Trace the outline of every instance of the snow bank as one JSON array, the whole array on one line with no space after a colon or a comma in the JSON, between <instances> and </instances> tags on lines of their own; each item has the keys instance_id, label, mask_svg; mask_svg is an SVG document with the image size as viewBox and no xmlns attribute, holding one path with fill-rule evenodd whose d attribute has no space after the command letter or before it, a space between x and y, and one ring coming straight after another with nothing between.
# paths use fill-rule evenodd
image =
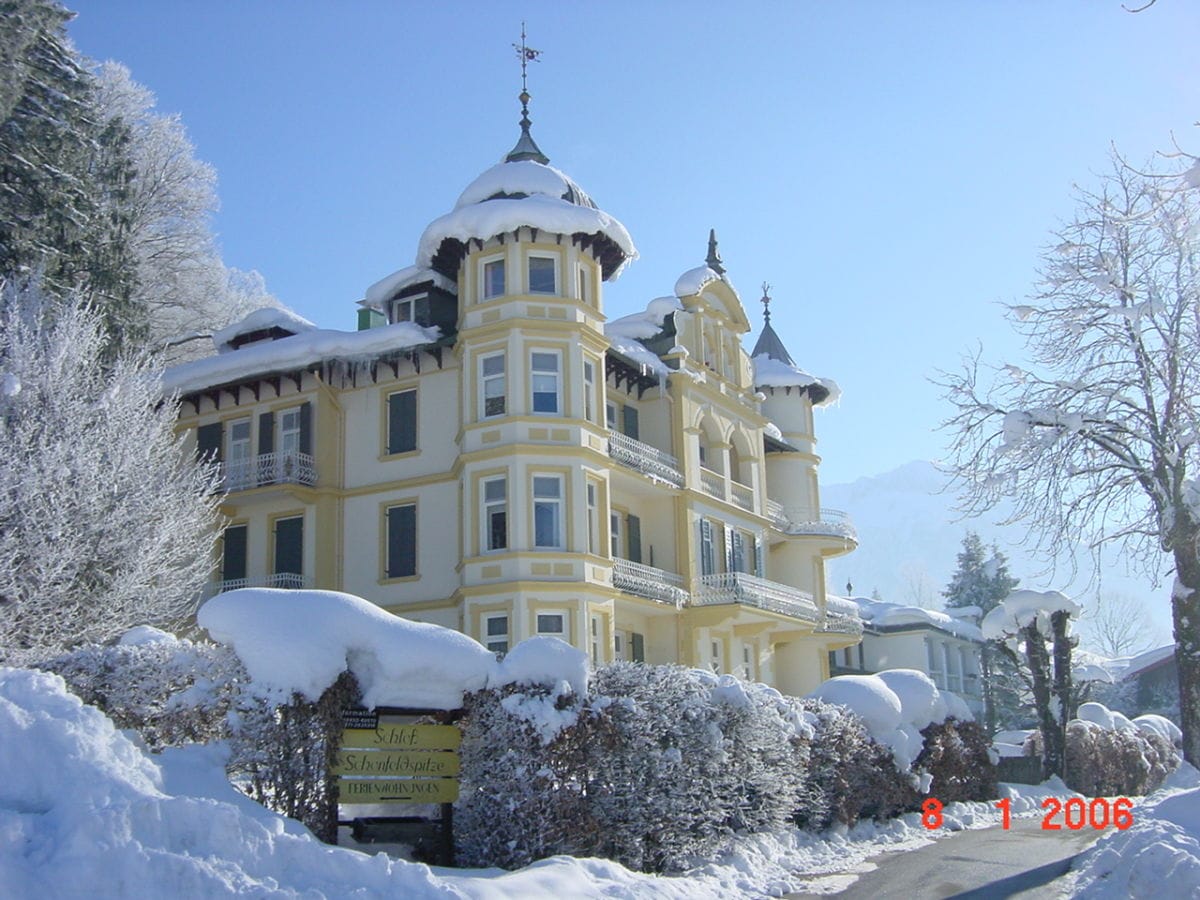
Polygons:
<instances>
[{"instance_id":1,"label":"snow bank","mask_svg":"<svg viewBox=\"0 0 1200 900\"><path fill-rule=\"evenodd\" d=\"M815 376L804 371L799 368L771 358L765 355L759 355L752 359L754 370L754 386L759 387L808 387L814 385L820 386L828 392L828 396L813 405L822 407L836 404L841 398L841 389L834 380Z\"/></svg>"},{"instance_id":2,"label":"snow bank","mask_svg":"<svg viewBox=\"0 0 1200 900\"><path fill-rule=\"evenodd\" d=\"M387 352L410 349L435 342L441 332L435 327L426 328L407 322L354 332L345 332L333 330L312 330L286 338L244 346L234 351L168 368L161 374L161 386L164 393L186 393L259 375L297 370L326 360L363 361Z\"/></svg>"},{"instance_id":3,"label":"snow bank","mask_svg":"<svg viewBox=\"0 0 1200 900\"><path fill-rule=\"evenodd\" d=\"M1070 889L1073 896L1085 896L1092 900L1125 900L1129 898L1153 898L1157 900L1190 900L1200 895L1200 786L1184 790L1164 788L1135 806L1133 812L1134 824L1127 830L1110 832L1077 859Z\"/></svg>"},{"instance_id":4,"label":"snow bank","mask_svg":"<svg viewBox=\"0 0 1200 900\"><path fill-rule=\"evenodd\" d=\"M946 705L932 679L924 673L917 670L907 669L894 669L879 672L876 677L895 693L901 703L901 719L920 730L935 722L941 723L946 718Z\"/></svg>"},{"instance_id":5,"label":"snow bank","mask_svg":"<svg viewBox=\"0 0 1200 900\"><path fill-rule=\"evenodd\" d=\"M363 705L451 709L461 707L464 692L484 688L497 667L495 656L470 637L440 626L404 620L359 597L339 592L248 588L221 593L206 602L197 615L198 622L218 641L232 646L250 674L255 690L285 698L296 692L314 701L347 669L355 674L363 691Z\"/></svg>"},{"instance_id":6,"label":"snow bank","mask_svg":"<svg viewBox=\"0 0 1200 900\"><path fill-rule=\"evenodd\" d=\"M364 296L364 302L367 306L378 309L382 309L383 304L404 288L411 285L431 281L435 286L455 295L457 294L457 283L432 269L414 265L403 268L376 282L367 289Z\"/></svg>"},{"instance_id":7,"label":"snow bank","mask_svg":"<svg viewBox=\"0 0 1200 900\"><path fill-rule=\"evenodd\" d=\"M1154 714L1144 714L1133 719L1132 723L1139 731L1156 733L1179 748L1182 743L1182 733L1180 728L1172 721L1162 716Z\"/></svg>"},{"instance_id":8,"label":"snow bank","mask_svg":"<svg viewBox=\"0 0 1200 900\"><path fill-rule=\"evenodd\" d=\"M1138 727L1123 714L1118 711L1112 710L1097 702L1088 702L1080 705L1076 713L1077 719L1097 726L1107 731L1125 731L1130 732L1138 730ZM1158 731L1153 726L1150 730ZM1168 724L1172 724L1167 720L1163 719Z\"/></svg>"},{"instance_id":9,"label":"snow bank","mask_svg":"<svg viewBox=\"0 0 1200 900\"><path fill-rule=\"evenodd\" d=\"M510 684L529 684L554 686L565 680L576 697L587 696L589 666L587 654L557 637L547 636L534 636L519 643L510 650L490 678L489 686L500 687Z\"/></svg>"},{"instance_id":10,"label":"snow bank","mask_svg":"<svg viewBox=\"0 0 1200 900\"><path fill-rule=\"evenodd\" d=\"M231 342L239 336L276 327L298 334L314 330L318 327L310 321L289 310L277 307L265 307L254 311L241 320L215 332L212 337L214 345L219 353L232 352Z\"/></svg>"}]
</instances>

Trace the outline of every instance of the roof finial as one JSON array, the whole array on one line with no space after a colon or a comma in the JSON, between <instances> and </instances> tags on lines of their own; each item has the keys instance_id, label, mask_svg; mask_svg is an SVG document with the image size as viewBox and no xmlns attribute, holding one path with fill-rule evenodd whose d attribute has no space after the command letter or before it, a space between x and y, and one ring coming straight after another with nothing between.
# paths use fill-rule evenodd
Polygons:
<instances>
[{"instance_id":1,"label":"roof finial","mask_svg":"<svg viewBox=\"0 0 1200 900\"><path fill-rule=\"evenodd\" d=\"M715 229L710 229L710 233L706 261L708 267L721 276L726 273L719 252L717 244L717 238L715 234Z\"/></svg>"},{"instance_id":2,"label":"roof finial","mask_svg":"<svg viewBox=\"0 0 1200 900\"><path fill-rule=\"evenodd\" d=\"M528 103L531 97L527 90L527 64L531 61L538 61L541 51L528 47L526 43L525 23L522 21L521 43L512 45L521 60L522 76L522 90L519 96L522 106L521 135L517 143L505 158L505 162L532 160L545 165L550 161L536 145L530 133L531 121L529 117Z\"/></svg>"},{"instance_id":3,"label":"roof finial","mask_svg":"<svg viewBox=\"0 0 1200 900\"><path fill-rule=\"evenodd\" d=\"M770 325L770 315L769 306L771 299L769 292L771 288L770 284L764 281L762 284L763 296L761 300L764 307L764 321L765 325Z\"/></svg>"}]
</instances>

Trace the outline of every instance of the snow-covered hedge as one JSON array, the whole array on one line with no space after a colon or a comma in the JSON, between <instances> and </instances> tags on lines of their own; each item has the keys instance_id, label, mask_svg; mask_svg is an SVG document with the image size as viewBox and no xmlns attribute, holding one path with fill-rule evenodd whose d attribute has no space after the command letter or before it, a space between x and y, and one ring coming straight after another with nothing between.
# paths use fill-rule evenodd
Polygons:
<instances>
[{"instance_id":1,"label":"snow-covered hedge","mask_svg":"<svg viewBox=\"0 0 1200 900\"><path fill-rule=\"evenodd\" d=\"M1121 713L1110 710L1099 703L1083 703L1077 712L1078 717L1067 724L1065 781L1072 789L1089 796L1141 796L1156 790L1181 762L1179 730L1170 721L1158 716L1145 716L1131 721Z\"/></svg>"}]
</instances>

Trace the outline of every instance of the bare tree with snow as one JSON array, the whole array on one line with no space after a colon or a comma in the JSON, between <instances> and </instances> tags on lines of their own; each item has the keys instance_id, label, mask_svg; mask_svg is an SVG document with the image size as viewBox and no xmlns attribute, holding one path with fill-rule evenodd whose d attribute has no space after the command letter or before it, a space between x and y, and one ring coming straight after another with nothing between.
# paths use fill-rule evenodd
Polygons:
<instances>
[{"instance_id":1,"label":"bare tree with snow","mask_svg":"<svg viewBox=\"0 0 1200 900\"><path fill-rule=\"evenodd\" d=\"M1080 622L1083 642L1100 655L1110 658L1123 657L1159 646L1161 641L1161 632L1154 628L1144 604L1136 597L1127 593L1102 590L1083 612Z\"/></svg>"},{"instance_id":2,"label":"bare tree with snow","mask_svg":"<svg viewBox=\"0 0 1200 900\"><path fill-rule=\"evenodd\" d=\"M47 301L37 285L8 286L0 293L0 662L36 661L81 643L105 641L138 624L174 624L190 613L211 568L217 499L215 472L199 467L175 434L176 405L161 399L153 361L143 356L105 359L105 333L94 311L69 301Z\"/></svg>"},{"instance_id":3,"label":"bare tree with snow","mask_svg":"<svg viewBox=\"0 0 1200 900\"><path fill-rule=\"evenodd\" d=\"M1093 190L1079 189L1076 218L1058 232L1057 246L1045 253L1038 286L1028 303L1009 309L1016 329L1025 336L1036 372L1011 365L986 368L976 355L959 374L944 375L943 385L955 411L944 426L952 432L951 460L969 513L978 514L1011 497L1016 507L1011 520L1023 520L1050 553L1114 541L1148 573L1155 573L1167 553L1175 573L1172 601L1185 754L1190 763L1200 762L1200 552L1200 444L1200 193L1192 173L1139 172L1114 156L1112 169Z\"/></svg>"}]
</instances>

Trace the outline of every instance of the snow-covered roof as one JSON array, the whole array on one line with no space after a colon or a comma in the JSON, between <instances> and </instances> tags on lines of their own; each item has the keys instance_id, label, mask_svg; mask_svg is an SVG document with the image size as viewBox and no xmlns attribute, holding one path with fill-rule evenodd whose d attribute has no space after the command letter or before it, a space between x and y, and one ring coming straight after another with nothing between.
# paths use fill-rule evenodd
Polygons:
<instances>
[{"instance_id":1,"label":"snow-covered roof","mask_svg":"<svg viewBox=\"0 0 1200 900\"><path fill-rule=\"evenodd\" d=\"M836 599L842 602L854 603L861 617L869 626L879 629L886 628L890 629L908 626L923 626L932 627L966 640L982 641L983 637L979 626L941 611L874 600L869 598L851 598L845 602L841 598L829 597L827 601Z\"/></svg>"},{"instance_id":2,"label":"snow-covered roof","mask_svg":"<svg viewBox=\"0 0 1200 900\"><path fill-rule=\"evenodd\" d=\"M674 288L676 297L685 297L699 294L710 284L717 281L726 280L723 275L715 271L706 264L687 271L678 278Z\"/></svg>"},{"instance_id":3,"label":"snow-covered roof","mask_svg":"<svg viewBox=\"0 0 1200 900\"><path fill-rule=\"evenodd\" d=\"M300 369L312 364L334 359L352 361L365 360L388 352L409 349L433 343L441 334L435 326L427 328L405 322L354 332L330 330L314 330L268 342L251 344L233 351L167 368L161 374L161 386L164 393L178 392L184 394L257 376Z\"/></svg>"},{"instance_id":4,"label":"snow-covered roof","mask_svg":"<svg viewBox=\"0 0 1200 900\"><path fill-rule=\"evenodd\" d=\"M606 249L601 258L605 279L614 279L638 253L626 228L616 219L598 208L589 196L572 180L559 170L533 159L509 159L481 173L460 195L453 210L430 223L419 240L416 263L422 267L432 267L445 241L453 239L464 244L473 239L484 241L501 234L512 232L523 226L554 234L599 236ZM440 260L439 264L445 272L446 260Z\"/></svg>"},{"instance_id":5,"label":"snow-covered roof","mask_svg":"<svg viewBox=\"0 0 1200 900\"><path fill-rule=\"evenodd\" d=\"M651 301L644 311L628 315L608 322L605 327L605 332L610 338L616 336L639 340L655 337L662 331L666 317L675 311L684 309L676 297L670 296L657 298Z\"/></svg>"},{"instance_id":6,"label":"snow-covered roof","mask_svg":"<svg viewBox=\"0 0 1200 900\"><path fill-rule=\"evenodd\" d=\"M756 387L788 387L809 388L815 406L827 406L837 403L841 397L841 389L834 380L811 375L798 367L760 354L752 359L754 370L754 383Z\"/></svg>"},{"instance_id":7,"label":"snow-covered roof","mask_svg":"<svg viewBox=\"0 0 1200 900\"><path fill-rule=\"evenodd\" d=\"M215 332L212 337L214 345L219 353L229 352L233 350L232 344L238 337L262 331L267 331L276 328L296 334L316 329L317 325L289 310L279 307L265 307L254 311L241 320Z\"/></svg>"},{"instance_id":8,"label":"snow-covered roof","mask_svg":"<svg viewBox=\"0 0 1200 900\"><path fill-rule=\"evenodd\" d=\"M430 281L437 287L453 295L457 295L457 284L452 280L429 268L412 265L399 270L371 285L365 292L363 304L376 309L382 309L382 305L407 286Z\"/></svg>"},{"instance_id":9,"label":"snow-covered roof","mask_svg":"<svg viewBox=\"0 0 1200 900\"><path fill-rule=\"evenodd\" d=\"M612 350L625 356L660 378L665 378L672 371L658 356L647 348L639 341L633 339L616 336L610 336Z\"/></svg>"},{"instance_id":10,"label":"snow-covered roof","mask_svg":"<svg viewBox=\"0 0 1200 900\"><path fill-rule=\"evenodd\" d=\"M529 160L510 162L503 162L488 169L475 179L462 193L455 204L455 210L498 197L518 198L528 196L544 196L563 200L569 203L596 209L596 203L566 174L554 167Z\"/></svg>"},{"instance_id":11,"label":"snow-covered roof","mask_svg":"<svg viewBox=\"0 0 1200 900\"><path fill-rule=\"evenodd\" d=\"M1164 646L1152 649L1139 654L1129 659L1128 663L1123 672L1123 678L1127 679L1133 677L1147 669L1173 657L1175 653L1175 644L1169 644Z\"/></svg>"}]
</instances>

